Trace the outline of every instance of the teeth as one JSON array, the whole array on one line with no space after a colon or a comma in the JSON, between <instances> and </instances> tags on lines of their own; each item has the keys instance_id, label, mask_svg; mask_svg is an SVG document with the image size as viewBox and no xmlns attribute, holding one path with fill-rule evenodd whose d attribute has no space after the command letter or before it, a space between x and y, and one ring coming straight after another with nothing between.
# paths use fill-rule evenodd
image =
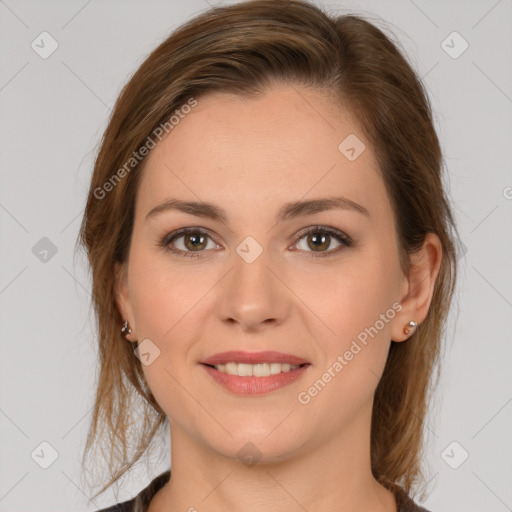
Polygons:
<instances>
[{"instance_id":1,"label":"teeth","mask_svg":"<svg viewBox=\"0 0 512 512\"><path fill-rule=\"evenodd\" d=\"M267 363L263 363L259 364L251 365L252 367L252 375L259 377L266 376L270 375L270 365Z\"/></svg>"},{"instance_id":2,"label":"teeth","mask_svg":"<svg viewBox=\"0 0 512 512\"><path fill-rule=\"evenodd\" d=\"M225 364L220 364L215 366L218 371L231 375L264 377L281 373L282 372L288 372L299 367L299 365L291 365L288 363L270 363L250 364L229 362Z\"/></svg>"},{"instance_id":3,"label":"teeth","mask_svg":"<svg viewBox=\"0 0 512 512\"><path fill-rule=\"evenodd\" d=\"M253 372L253 366L249 364L243 364L239 363L238 366L238 375L241 376L252 376Z\"/></svg>"}]
</instances>

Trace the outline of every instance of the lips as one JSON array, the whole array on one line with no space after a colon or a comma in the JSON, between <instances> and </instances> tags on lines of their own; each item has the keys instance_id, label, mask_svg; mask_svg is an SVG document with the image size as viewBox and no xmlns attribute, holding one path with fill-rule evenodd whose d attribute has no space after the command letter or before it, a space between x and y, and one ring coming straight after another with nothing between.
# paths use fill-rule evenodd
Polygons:
<instances>
[{"instance_id":1,"label":"lips","mask_svg":"<svg viewBox=\"0 0 512 512\"><path fill-rule=\"evenodd\" d=\"M250 352L240 351L228 351L216 354L204 360L201 364L214 381L227 390L237 395L244 395L253 396L266 394L292 384L301 378L311 364L305 359L294 355L273 351Z\"/></svg>"},{"instance_id":2,"label":"lips","mask_svg":"<svg viewBox=\"0 0 512 512\"><path fill-rule=\"evenodd\" d=\"M226 352L218 353L202 361L203 364L214 366L231 362L247 364L276 363L295 365L303 365L308 364L308 360L289 354L287 354L274 351L248 352L242 351L228 351Z\"/></svg>"}]
</instances>

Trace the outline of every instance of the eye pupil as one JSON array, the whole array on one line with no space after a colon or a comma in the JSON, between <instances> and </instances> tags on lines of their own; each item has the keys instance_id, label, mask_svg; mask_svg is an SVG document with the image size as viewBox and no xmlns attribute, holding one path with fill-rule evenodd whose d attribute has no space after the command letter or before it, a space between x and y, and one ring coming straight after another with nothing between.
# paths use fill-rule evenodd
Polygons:
<instances>
[{"instance_id":1,"label":"eye pupil","mask_svg":"<svg viewBox=\"0 0 512 512\"><path fill-rule=\"evenodd\" d=\"M311 235L309 239L314 240L312 248L317 249L327 248L329 245L329 243L326 243L327 238L328 240L329 235L323 235L325 234L320 235L316 234L318 235ZM318 245L317 243L320 239L320 243Z\"/></svg>"},{"instance_id":2,"label":"eye pupil","mask_svg":"<svg viewBox=\"0 0 512 512\"><path fill-rule=\"evenodd\" d=\"M191 235L186 235L185 238L187 248L197 249L200 245L204 245L205 236L201 235L193 234ZM189 247L189 241L191 241L191 245Z\"/></svg>"}]
</instances>

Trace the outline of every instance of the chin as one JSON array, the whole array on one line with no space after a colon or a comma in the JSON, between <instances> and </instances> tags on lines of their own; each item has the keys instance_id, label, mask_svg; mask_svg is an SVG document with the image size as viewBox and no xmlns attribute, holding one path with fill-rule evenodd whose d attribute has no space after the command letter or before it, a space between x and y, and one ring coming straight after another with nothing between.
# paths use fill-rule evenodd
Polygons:
<instances>
[{"instance_id":1,"label":"chin","mask_svg":"<svg viewBox=\"0 0 512 512\"><path fill-rule=\"evenodd\" d=\"M283 429L283 424L276 428L279 422L261 422L257 425L247 422L229 423L229 431L231 436L226 433L212 437L211 430L204 433L203 442L216 452L224 457L236 459L248 466L252 465L257 462L259 464L272 464L284 461L294 456L306 443L306 439L302 439L295 435L293 426L289 425ZM304 431L301 427L301 434L304 435Z\"/></svg>"}]
</instances>

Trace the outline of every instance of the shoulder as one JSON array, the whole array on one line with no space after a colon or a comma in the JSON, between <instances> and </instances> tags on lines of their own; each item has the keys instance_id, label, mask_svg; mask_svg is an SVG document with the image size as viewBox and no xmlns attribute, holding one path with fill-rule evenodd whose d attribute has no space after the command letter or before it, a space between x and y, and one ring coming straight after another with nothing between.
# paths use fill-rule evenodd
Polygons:
<instances>
[{"instance_id":1,"label":"shoulder","mask_svg":"<svg viewBox=\"0 0 512 512\"><path fill-rule=\"evenodd\" d=\"M169 469L155 478L132 499L125 501L97 511L95 512L146 512L153 497L170 479L170 471Z\"/></svg>"},{"instance_id":2,"label":"shoulder","mask_svg":"<svg viewBox=\"0 0 512 512\"><path fill-rule=\"evenodd\" d=\"M411 497L407 494L403 488L396 484L391 486L396 498L397 508L397 512L432 512L425 508L420 506L415 503Z\"/></svg>"},{"instance_id":3,"label":"shoulder","mask_svg":"<svg viewBox=\"0 0 512 512\"><path fill-rule=\"evenodd\" d=\"M404 507L400 509L400 512L432 512L430 511L425 508L418 505L411 499L409 499L409 500Z\"/></svg>"},{"instance_id":4,"label":"shoulder","mask_svg":"<svg viewBox=\"0 0 512 512\"><path fill-rule=\"evenodd\" d=\"M135 498L133 499L116 504L107 508L102 509L97 511L98 512L134 512Z\"/></svg>"}]
</instances>

